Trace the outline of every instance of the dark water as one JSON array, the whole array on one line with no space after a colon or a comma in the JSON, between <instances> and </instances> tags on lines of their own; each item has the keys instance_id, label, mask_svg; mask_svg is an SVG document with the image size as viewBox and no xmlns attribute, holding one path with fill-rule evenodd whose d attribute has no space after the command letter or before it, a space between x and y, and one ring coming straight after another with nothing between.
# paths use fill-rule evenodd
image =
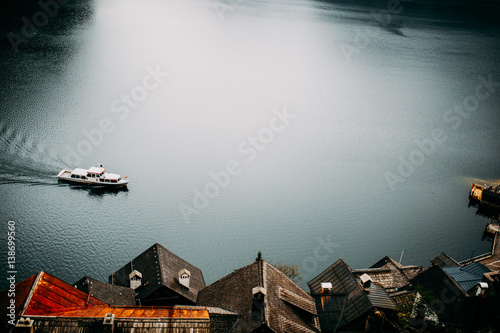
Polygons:
<instances>
[{"instance_id":1,"label":"dark water","mask_svg":"<svg viewBox=\"0 0 500 333\"><path fill-rule=\"evenodd\" d=\"M443 251L459 260L488 251L492 243L480 242L486 220L467 207L467 194L472 181L499 179L500 48L498 27L480 16L429 14L407 7L390 12L382 5L378 9L310 1L165 1L97 0L71 2L44 21L39 7L11 9L12 15L2 14L0 158L0 214L4 231L0 262L7 273L7 220L16 221L16 265L18 282L42 269L71 283L86 275L106 281L108 276L156 241L203 270L207 284L252 261L260 249L265 260L301 265L305 283L340 257L356 268L368 267L386 254L398 260L404 250L403 264L427 265L430 258ZM107 192L59 184L54 176L64 167L89 167L98 163L130 179L129 191ZM40 28L23 35L23 17L39 19ZM0 290L8 286L2 277ZM12 32L23 38L13 41Z\"/></svg>"}]
</instances>

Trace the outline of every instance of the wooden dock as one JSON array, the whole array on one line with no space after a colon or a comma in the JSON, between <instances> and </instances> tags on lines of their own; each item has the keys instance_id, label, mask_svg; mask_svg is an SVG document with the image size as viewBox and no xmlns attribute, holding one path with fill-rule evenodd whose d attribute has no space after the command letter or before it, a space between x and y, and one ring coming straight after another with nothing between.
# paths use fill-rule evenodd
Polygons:
<instances>
[{"instance_id":1,"label":"wooden dock","mask_svg":"<svg viewBox=\"0 0 500 333\"><path fill-rule=\"evenodd\" d=\"M492 271L496 271L500 270L500 250L499 246L500 240L500 233L496 232L493 243L491 254L480 259L476 260L478 262L484 265L490 269Z\"/></svg>"}]
</instances>

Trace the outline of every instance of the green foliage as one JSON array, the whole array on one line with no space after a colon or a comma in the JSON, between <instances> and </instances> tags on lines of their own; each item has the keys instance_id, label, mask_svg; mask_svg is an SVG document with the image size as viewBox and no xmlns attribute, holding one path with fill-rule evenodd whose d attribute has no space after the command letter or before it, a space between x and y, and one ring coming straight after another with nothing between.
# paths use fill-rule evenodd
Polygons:
<instances>
[{"instance_id":1,"label":"green foliage","mask_svg":"<svg viewBox=\"0 0 500 333\"><path fill-rule=\"evenodd\" d=\"M261 251L258 251L258 252L257 256L255 260L257 261L262 260L262 255Z\"/></svg>"}]
</instances>

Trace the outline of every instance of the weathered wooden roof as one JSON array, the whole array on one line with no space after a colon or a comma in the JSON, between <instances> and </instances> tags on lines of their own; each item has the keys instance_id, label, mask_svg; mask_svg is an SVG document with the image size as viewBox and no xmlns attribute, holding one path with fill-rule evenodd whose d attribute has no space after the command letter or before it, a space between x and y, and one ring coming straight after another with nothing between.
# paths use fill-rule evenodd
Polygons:
<instances>
[{"instance_id":1,"label":"weathered wooden roof","mask_svg":"<svg viewBox=\"0 0 500 333\"><path fill-rule=\"evenodd\" d=\"M380 260L369 268L367 269L355 269L352 271L354 276L359 277L363 274L368 274L372 280L372 281L377 283L384 287L389 292L394 292L403 288L409 284L411 279L423 271L423 266L404 266L387 256L386 256Z\"/></svg>"},{"instance_id":2,"label":"weathered wooden roof","mask_svg":"<svg viewBox=\"0 0 500 333\"><path fill-rule=\"evenodd\" d=\"M138 298L142 300L149 299L158 299L160 300L165 299L166 304L195 304L196 302L198 291L205 287L205 282L201 270L168 250L156 242L154 245L149 248L109 277L109 283L126 287L130 286L129 274L134 270L141 272L142 276L142 285L135 290ZM189 289L179 283L178 274L183 269L187 269L191 274ZM163 293L168 292L161 287L167 288L170 293L168 301ZM154 294L158 291L158 295Z\"/></svg>"},{"instance_id":3,"label":"weathered wooden roof","mask_svg":"<svg viewBox=\"0 0 500 333\"><path fill-rule=\"evenodd\" d=\"M444 253L442 251L441 253L437 255L437 256L430 260L432 264L443 268L444 267L456 267L460 266L459 263Z\"/></svg>"},{"instance_id":4,"label":"weathered wooden roof","mask_svg":"<svg viewBox=\"0 0 500 333\"><path fill-rule=\"evenodd\" d=\"M312 298L279 270L261 259L256 262L241 268L222 278L199 292L198 305L222 307L238 313L241 317L234 332L251 332L256 329L264 328L276 332L283 332L283 324L287 327L296 327L295 332L318 332L319 328L314 323L316 312ZM254 301L254 296L252 292L257 286L265 289L266 293L261 293L266 306L260 307Z\"/></svg>"},{"instance_id":5,"label":"weathered wooden roof","mask_svg":"<svg viewBox=\"0 0 500 333\"><path fill-rule=\"evenodd\" d=\"M286 302L312 314L313 315L317 314L315 306L314 300L310 298L306 298L295 293L282 287L278 287L279 298Z\"/></svg>"}]
</instances>

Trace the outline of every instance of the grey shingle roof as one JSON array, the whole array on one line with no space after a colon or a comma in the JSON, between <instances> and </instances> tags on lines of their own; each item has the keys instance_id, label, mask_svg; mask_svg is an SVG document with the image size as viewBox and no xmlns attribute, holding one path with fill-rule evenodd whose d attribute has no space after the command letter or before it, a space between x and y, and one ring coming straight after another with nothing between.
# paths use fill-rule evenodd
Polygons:
<instances>
[{"instance_id":1,"label":"grey shingle roof","mask_svg":"<svg viewBox=\"0 0 500 333\"><path fill-rule=\"evenodd\" d=\"M113 274L109 278L110 283L127 287L130 286L129 275L133 270L137 270L142 273L142 285L135 290L138 299L151 301L156 300L155 304L160 304L164 301L165 305L184 304L195 304L198 292L205 287L205 282L201 270L173 253L157 243L155 244L142 253ZM191 274L190 284L189 289L180 284L178 278L178 272L186 268Z\"/></svg>"},{"instance_id":2,"label":"grey shingle roof","mask_svg":"<svg viewBox=\"0 0 500 333\"><path fill-rule=\"evenodd\" d=\"M108 304L113 305L123 305L121 306L130 305L132 306L136 305L135 300L135 295L133 290L128 287L121 286L104 283L87 276L74 283L76 288L88 294L90 292L92 296Z\"/></svg>"}]
</instances>

